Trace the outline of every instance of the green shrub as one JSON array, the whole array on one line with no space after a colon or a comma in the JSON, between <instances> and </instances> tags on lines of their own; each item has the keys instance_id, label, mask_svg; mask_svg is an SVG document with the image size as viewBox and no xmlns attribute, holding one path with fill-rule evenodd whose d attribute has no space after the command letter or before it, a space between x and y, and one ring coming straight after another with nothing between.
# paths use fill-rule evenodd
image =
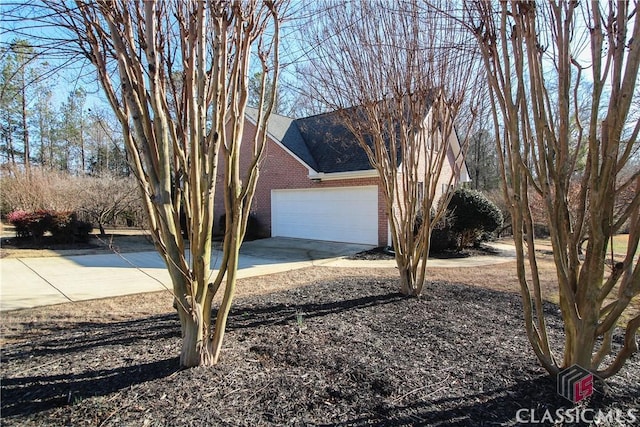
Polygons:
<instances>
[{"instance_id":1,"label":"green shrub","mask_svg":"<svg viewBox=\"0 0 640 427\"><path fill-rule=\"evenodd\" d=\"M244 240L253 240L261 238L265 236L262 226L257 217L254 213L250 213L248 218L247 223L246 231ZM221 214L219 221L219 228L223 236L226 231L226 214Z\"/></svg>"},{"instance_id":2,"label":"green shrub","mask_svg":"<svg viewBox=\"0 0 640 427\"><path fill-rule=\"evenodd\" d=\"M446 216L435 225L431 235L430 248L430 253L439 253L457 248L457 236L452 230L450 221Z\"/></svg>"},{"instance_id":3,"label":"green shrub","mask_svg":"<svg viewBox=\"0 0 640 427\"><path fill-rule=\"evenodd\" d=\"M491 233L502 226L503 220L502 214L498 207L479 191L462 188L455 191L449 204L447 210L453 218L451 226L451 230L456 234L458 242L458 248L460 249L478 241L483 233Z\"/></svg>"}]
</instances>

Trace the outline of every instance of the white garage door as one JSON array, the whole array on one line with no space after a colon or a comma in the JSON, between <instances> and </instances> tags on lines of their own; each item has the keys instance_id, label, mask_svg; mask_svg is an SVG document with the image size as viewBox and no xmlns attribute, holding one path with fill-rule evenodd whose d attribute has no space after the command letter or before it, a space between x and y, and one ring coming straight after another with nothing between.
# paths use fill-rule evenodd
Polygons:
<instances>
[{"instance_id":1,"label":"white garage door","mask_svg":"<svg viewBox=\"0 0 640 427\"><path fill-rule=\"evenodd\" d=\"M352 187L294 190L272 190L272 236L299 238L378 245L378 194L376 185L375 186Z\"/></svg>"}]
</instances>

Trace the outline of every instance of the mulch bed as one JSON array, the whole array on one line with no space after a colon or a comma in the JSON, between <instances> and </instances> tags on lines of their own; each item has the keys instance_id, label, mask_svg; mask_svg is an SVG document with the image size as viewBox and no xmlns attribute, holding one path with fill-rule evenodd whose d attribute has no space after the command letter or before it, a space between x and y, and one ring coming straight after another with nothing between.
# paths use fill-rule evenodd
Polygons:
<instances>
[{"instance_id":1,"label":"mulch bed","mask_svg":"<svg viewBox=\"0 0 640 427\"><path fill-rule=\"evenodd\" d=\"M131 306L132 319L101 323L81 322L63 327L41 321L33 326L43 331L25 342L11 342L2 348L2 425L143 425L192 426L328 425L351 426L380 425L516 425L516 411L528 407L541 417L545 409L571 408L572 404L556 394L556 383L539 367L524 333L519 296L460 284L430 283L423 299L406 298L397 293L397 281L393 275L365 277L345 272L339 280L318 280L311 285L277 293L239 299L232 310L221 363L215 367L178 370L179 324L174 313L135 318L136 306ZM586 404L590 408L626 410L640 407L640 366L637 355L618 376L608 381L606 394L600 389ZM557 307L548 305L553 337L562 333ZM295 271L271 279L295 280Z\"/></svg>"},{"instance_id":2,"label":"mulch bed","mask_svg":"<svg viewBox=\"0 0 640 427\"><path fill-rule=\"evenodd\" d=\"M444 250L430 253L428 258L443 259L468 258L466 257L487 255L492 256L496 256L501 255L499 251L487 246L480 245L479 247L468 247L461 251L453 250ZM396 258L390 247L377 247L375 248L357 253L349 257L349 259L358 260L392 260Z\"/></svg>"}]
</instances>

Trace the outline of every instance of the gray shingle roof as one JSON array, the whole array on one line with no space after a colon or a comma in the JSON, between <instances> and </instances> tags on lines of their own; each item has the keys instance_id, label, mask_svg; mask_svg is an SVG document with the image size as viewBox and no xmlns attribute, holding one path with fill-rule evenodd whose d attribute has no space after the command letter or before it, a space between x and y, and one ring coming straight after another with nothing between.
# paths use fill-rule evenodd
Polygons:
<instances>
[{"instance_id":1,"label":"gray shingle roof","mask_svg":"<svg viewBox=\"0 0 640 427\"><path fill-rule=\"evenodd\" d=\"M268 125L268 132L272 138L278 141L314 170L318 171L318 166L314 158L310 152L302 136L294 119L276 114L271 114ZM247 116L251 118L254 122L257 121L258 109L248 107L246 110Z\"/></svg>"},{"instance_id":2,"label":"gray shingle roof","mask_svg":"<svg viewBox=\"0 0 640 427\"><path fill-rule=\"evenodd\" d=\"M316 171L326 173L359 171L372 169L368 157L351 131L344 125L339 113L333 112L294 120L311 154L316 161L319 169Z\"/></svg>"},{"instance_id":3,"label":"gray shingle roof","mask_svg":"<svg viewBox=\"0 0 640 427\"><path fill-rule=\"evenodd\" d=\"M336 111L298 119L294 119L276 114L271 115L268 127L268 131L272 138L278 141L316 172L329 173L371 170L372 167L364 150L359 144L355 136L345 125L340 112ZM257 117L257 110L253 108L247 108L247 114L254 122ZM353 110L349 110L349 113L357 113Z\"/></svg>"}]
</instances>

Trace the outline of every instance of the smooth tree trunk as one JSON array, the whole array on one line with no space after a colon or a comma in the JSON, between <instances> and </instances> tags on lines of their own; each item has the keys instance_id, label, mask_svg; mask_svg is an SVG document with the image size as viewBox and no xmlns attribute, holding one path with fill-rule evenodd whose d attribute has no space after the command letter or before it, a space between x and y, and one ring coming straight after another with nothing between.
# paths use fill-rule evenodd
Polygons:
<instances>
[{"instance_id":1,"label":"smooth tree trunk","mask_svg":"<svg viewBox=\"0 0 640 427\"><path fill-rule=\"evenodd\" d=\"M351 3L337 3L328 9L320 3L310 26L317 54L304 75L310 95L328 108L339 112L344 125L365 152L371 166L377 173L386 208L391 239L399 274L399 291L408 296L419 297L425 288L430 236L437 221L443 215L451 194L441 191L443 184L447 188L460 184L467 138L458 141L452 124L463 107L463 99L474 87L473 52L461 56L452 46L464 47L467 37L461 32L451 32L450 20L416 0L400 2L362 0ZM438 2L438 6L447 9L453 6L447 2ZM415 226L420 215L424 218L420 227ZM470 124L457 123L462 131ZM454 139L461 145L456 152ZM451 167L451 174L442 173Z\"/></svg>"},{"instance_id":2,"label":"smooth tree trunk","mask_svg":"<svg viewBox=\"0 0 640 427\"><path fill-rule=\"evenodd\" d=\"M634 159L640 125L630 106L637 90L640 56L640 15L637 2L534 2L516 1L499 3L479 2L469 5L466 26L475 34L483 57L494 117L494 127L505 199L510 207L527 336L537 357L548 372L554 375L573 365L579 365L603 378L616 374L637 349L636 336L640 322L640 315L632 313L630 319L623 320L623 314L640 294L640 261L636 254L640 238L640 170ZM534 209L541 210L550 230L564 332L561 355L555 354L548 332L534 233ZM619 255L608 253L607 245L626 222L629 228L627 253ZM575 56L577 40L589 40L584 56ZM582 83L586 72L590 72L591 87L585 91ZM625 334L614 349L613 343L619 327ZM555 54L551 60L544 53L551 48ZM587 244L582 258L580 252L586 235ZM632 195L619 202L628 191Z\"/></svg>"},{"instance_id":3,"label":"smooth tree trunk","mask_svg":"<svg viewBox=\"0 0 640 427\"><path fill-rule=\"evenodd\" d=\"M216 363L212 342L210 338L211 324L211 310L204 305L196 304L190 308L190 313L185 312L182 308L178 309L182 332L182 339L180 357L180 366L184 367L205 366L209 366Z\"/></svg>"},{"instance_id":4,"label":"smooth tree trunk","mask_svg":"<svg viewBox=\"0 0 640 427\"><path fill-rule=\"evenodd\" d=\"M45 6L60 18L55 23L75 34L82 53L92 61L106 95L120 123L132 174L137 178L154 243L165 263L172 281L172 292L181 325L182 339L180 366L187 367L212 365L219 362L226 325L236 286L239 248L244 236L267 134L267 125L277 90L279 29L282 1L219 2L215 1L135 2L79 2L74 9L63 2L44 0ZM221 262L217 272L212 272L211 253L215 192L224 189L227 227ZM249 72L255 64L262 69L256 133L252 138L243 141ZM240 146L251 143L250 158L240 161ZM181 227L181 216L186 223L189 245L187 250ZM225 165L222 181L218 186L218 165ZM222 292L220 306L214 306L214 297Z\"/></svg>"}]
</instances>

